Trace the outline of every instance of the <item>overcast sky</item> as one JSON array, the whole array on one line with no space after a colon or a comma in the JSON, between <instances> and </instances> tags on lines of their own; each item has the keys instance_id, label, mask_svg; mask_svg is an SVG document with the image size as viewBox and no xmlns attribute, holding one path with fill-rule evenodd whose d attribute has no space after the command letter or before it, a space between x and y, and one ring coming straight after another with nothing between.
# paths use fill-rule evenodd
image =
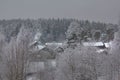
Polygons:
<instances>
[{"instance_id":1,"label":"overcast sky","mask_svg":"<svg viewBox=\"0 0 120 80\"><path fill-rule=\"evenodd\" d=\"M98 21L105 22L117 23L118 22L118 18L120 11L120 0L0 0L0 19L8 19L25 18L32 18L36 19L41 18L76 18L82 20Z\"/></svg>"}]
</instances>

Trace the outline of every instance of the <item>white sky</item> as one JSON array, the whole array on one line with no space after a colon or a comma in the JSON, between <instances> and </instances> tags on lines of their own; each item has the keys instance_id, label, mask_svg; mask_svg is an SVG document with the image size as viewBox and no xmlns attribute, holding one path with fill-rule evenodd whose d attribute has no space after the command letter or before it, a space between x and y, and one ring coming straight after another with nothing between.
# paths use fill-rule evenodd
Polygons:
<instances>
[{"instance_id":1,"label":"white sky","mask_svg":"<svg viewBox=\"0 0 120 80\"><path fill-rule=\"evenodd\" d=\"M36 19L41 18L74 18L82 20L88 20L86 19L93 21L109 22L114 23L118 23L119 16L120 10L120 0L0 0L0 19L7 19L24 18L32 18Z\"/></svg>"}]
</instances>

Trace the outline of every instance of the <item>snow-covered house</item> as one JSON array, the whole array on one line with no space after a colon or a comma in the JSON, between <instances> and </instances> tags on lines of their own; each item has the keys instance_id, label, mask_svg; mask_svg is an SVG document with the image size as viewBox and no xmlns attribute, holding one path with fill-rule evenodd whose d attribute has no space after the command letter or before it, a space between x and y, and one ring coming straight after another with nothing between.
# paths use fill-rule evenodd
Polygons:
<instances>
[{"instance_id":1,"label":"snow-covered house","mask_svg":"<svg viewBox=\"0 0 120 80\"><path fill-rule=\"evenodd\" d=\"M90 47L96 47L97 49L97 51L95 52L102 53L100 52L105 52L106 53L110 48L110 43L97 42L83 42L83 44L82 42L83 46Z\"/></svg>"},{"instance_id":2,"label":"snow-covered house","mask_svg":"<svg viewBox=\"0 0 120 80\"><path fill-rule=\"evenodd\" d=\"M31 42L30 47L31 49L29 55L29 59L30 63L27 75L28 75L29 79L36 78L36 76L42 72L44 72L47 68L47 70L52 68L53 69L57 68L56 67L56 59L55 61L56 57L56 51L52 48L50 47L54 44L51 44L51 46L48 46L48 44L46 45L42 45L40 44L36 41L32 43ZM29 75L30 74L32 75Z\"/></svg>"}]
</instances>

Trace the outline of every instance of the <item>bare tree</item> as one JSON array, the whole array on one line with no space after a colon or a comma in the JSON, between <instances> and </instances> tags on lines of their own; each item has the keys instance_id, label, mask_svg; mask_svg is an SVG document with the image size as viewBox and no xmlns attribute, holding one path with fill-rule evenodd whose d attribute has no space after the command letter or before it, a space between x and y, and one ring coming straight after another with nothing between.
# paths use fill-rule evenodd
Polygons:
<instances>
[{"instance_id":1,"label":"bare tree","mask_svg":"<svg viewBox=\"0 0 120 80\"><path fill-rule=\"evenodd\" d=\"M1 32L0 34L0 80L3 80L3 75L4 71L3 62L2 56L4 53L3 54L6 43L5 41L5 37Z\"/></svg>"},{"instance_id":2,"label":"bare tree","mask_svg":"<svg viewBox=\"0 0 120 80\"><path fill-rule=\"evenodd\" d=\"M29 42L31 39L30 40L30 35L29 31L24 29L25 28L21 28L21 30L18 35L17 38L15 38L11 39L11 42L7 45L5 53L6 53L5 58L6 68L6 72L5 77L6 75L7 80L24 80L26 79L25 76L27 74L27 70L29 65L28 55L29 51Z\"/></svg>"}]
</instances>

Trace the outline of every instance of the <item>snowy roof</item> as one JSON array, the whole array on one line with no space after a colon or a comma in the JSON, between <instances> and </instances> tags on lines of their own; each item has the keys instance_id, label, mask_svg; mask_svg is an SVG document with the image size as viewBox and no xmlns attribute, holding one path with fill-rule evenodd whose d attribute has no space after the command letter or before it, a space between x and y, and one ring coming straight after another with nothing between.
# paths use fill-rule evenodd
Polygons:
<instances>
[{"instance_id":1,"label":"snowy roof","mask_svg":"<svg viewBox=\"0 0 120 80\"><path fill-rule=\"evenodd\" d=\"M109 43L104 43L106 48L109 48L111 44Z\"/></svg>"},{"instance_id":2,"label":"snowy roof","mask_svg":"<svg viewBox=\"0 0 120 80\"><path fill-rule=\"evenodd\" d=\"M52 42L54 43L45 43L46 46L51 49L56 49L56 48L64 46L63 45L63 43L58 43Z\"/></svg>"},{"instance_id":3,"label":"snowy roof","mask_svg":"<svg viewBox=\"0 0 120 80\"><path fill-rule=\"evenodd\" d=\"M30 47L33 47L39 50L40 50L46 47L46 46L39 43L38 41L33 41L35 42L30 43Z\"/></svg>"},{"instance_id":4,"label":"snowy roof","mask_svg":"<svg viewBox=\"0 0 120 80\"><path fill-rule=\"evenodd\" d=\"M39 50L40 50L46 47L45 45L39 45L37 46Z\"/></svg>"},{"instance_id":5,"label":"snowy roof","mask_svg":"<svg viewBox=\"0 0 120 80\"><path fill-rule=\"evenodd\" d=\"M64 44L62 43L58 43L55 42L51 43L45 43L45 45L51 45L62 46Z\"/></svg>"},{"instance_id":6,"label":"snowy roof","mask_svg":"<svg viewBox=\"0 0 120 80\"><path fill-rule=\"evenodd\" d=\"M104 46L104 43L102 42L83 42L83 45L86 46Z\"/></svg>"},{"instance_id":7,"label":"snowy roof","mask_svg":"<svg viewBox=\"0 0 120 80\"><path fill-rule=\"evenodd\" d=\"M37 43L37 41L33 41L35 42L30 43L30 46L32 46Z\"/></svg>"}]
</instances>

